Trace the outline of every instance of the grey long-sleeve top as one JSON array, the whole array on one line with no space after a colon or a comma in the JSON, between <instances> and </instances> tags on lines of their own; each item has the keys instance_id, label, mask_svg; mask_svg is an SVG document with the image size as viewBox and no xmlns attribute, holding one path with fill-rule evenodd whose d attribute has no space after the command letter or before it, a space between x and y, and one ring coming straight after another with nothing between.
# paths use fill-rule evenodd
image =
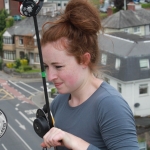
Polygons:
<instances>
[{"instance_id":1,"label":"grey long-sleeve top","mask_svg":"<svg viewBox=\"0 0 150 150\"><path fill-rule=\"evenodd\" d=\"M90 144L87 150L139 150L137 139L135 124L134 119L132 112L127 103L122 97L118 91L104 81L99 88L83 103L76 107L70 107L68 102L70 94L61 94L56 97L53 101L51 105L51 110L53 114L55 121L55 126L63 130L81 138L90 143ZM57 150L67 150L67 148L63 147L57 147Z\"/></svg>"}]
</instances>

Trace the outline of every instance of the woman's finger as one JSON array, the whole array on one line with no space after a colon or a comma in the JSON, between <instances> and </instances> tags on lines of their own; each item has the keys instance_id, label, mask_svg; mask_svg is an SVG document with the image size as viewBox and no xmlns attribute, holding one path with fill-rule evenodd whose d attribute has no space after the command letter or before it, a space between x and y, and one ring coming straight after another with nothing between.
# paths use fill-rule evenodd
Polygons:
<instances>
[{"instance_id":1,"label":"woman's finger","mask_svg":"<svg viewBox=\"0 0 150 150\"><path fill-rule=\"evenodd\" d=\"M40 145L41 147L46 148L46 147L50 148L52 146L48 145L46 145L43 141Z\"/></svg>"},{"instance_id":2,"label":"woman's finger","mask_svg":"<svg viewBox=\"0 0 150 150\"><path fill-rule=\"evenodd\" d=\"M46 148L46 144L43 142L39 145L44 148L45 146Z\"/></svg>"}]
</instances>

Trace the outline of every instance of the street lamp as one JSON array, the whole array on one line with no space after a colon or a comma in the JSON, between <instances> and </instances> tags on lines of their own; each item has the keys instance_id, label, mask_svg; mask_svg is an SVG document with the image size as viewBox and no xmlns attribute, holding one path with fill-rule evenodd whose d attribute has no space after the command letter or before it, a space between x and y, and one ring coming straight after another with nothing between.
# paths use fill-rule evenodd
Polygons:
<instances>
[{"instance_id":1,"label":"street lamp","mask_svg":"<svg viewBox=\"0 0 150 150\"><path fill-rule=\"evenodd\" d=\"M126 0L124 0L124 10L126 10Z\"/></svg>"}]
</instances>

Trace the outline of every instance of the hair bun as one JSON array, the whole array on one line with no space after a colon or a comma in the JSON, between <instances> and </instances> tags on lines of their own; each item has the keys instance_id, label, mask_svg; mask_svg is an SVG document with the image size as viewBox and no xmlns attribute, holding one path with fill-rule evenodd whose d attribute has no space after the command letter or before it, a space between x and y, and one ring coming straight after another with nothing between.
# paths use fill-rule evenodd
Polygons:
<instances>
[{"instance_id":1,"label":"hair bun","mask_svg":"<svg viewBox=\"0 0 150 150\"><path fill-rule=\"evenodd\" d=\"M71 25L77 29L82 31L83 32L87 34L96 34L101 28L100 18L98 10L91 4L86 0L70 0L66 7L65 11L62 17L64 23L65 22L70 23L70 25Z\"/></svg>"}]
</instances>

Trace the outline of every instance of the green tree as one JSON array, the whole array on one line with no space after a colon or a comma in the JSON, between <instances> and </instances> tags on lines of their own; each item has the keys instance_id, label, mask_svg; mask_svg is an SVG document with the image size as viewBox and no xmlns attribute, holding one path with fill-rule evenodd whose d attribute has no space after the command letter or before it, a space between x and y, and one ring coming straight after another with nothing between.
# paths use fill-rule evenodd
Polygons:
<instances>
[{"instance_id":1,"label":"green tree","mask_svg":"<svg viewBox=\"0 0 150 150\"><path fill-rule=\"evenodd\" d=\"M2 57L2 53L3 41L3 33L5 32L5 28L4 30L0 32L0 57Z\"/></svg>"},{"instance_id":2,"label":"green tree","mask_svg":"<svg viewBox=\"0 0 150 150\"><path fill-rule=\"evenodd\" d=\"M93 4L94 4L98 9L100 5L100 0L88 0Z\"/></svg>"},{"instance_id":3,"label":"green tree","mask_svg":"<svg viewBox=\"0 0 150 150\"><path fill-rule=\"evenodd\" d=\"M124 0L114 0L114 4L117 9L119 10L123 9L124 5ZM126 4L130 3L128 2L134 2L131 0L126 0Z\"/></svg>"},{"instance_id":4,"label":"green tree","mask_svg":"<svg viewBox=\"0 0 150 150\"><path fill-rule=\"evenodd\" d=\"M9 17L7 18L6 19L6 28L8 28L12 26L13 26L14 22L14 21L13 17Z\"/></svg>"},{"instance_id":5,"label":"green tree","mask_svg":"<svg viewBox=\"0 0 150 150\"><path fill-rule=\"evenodd\" d=\"M6 28L12 26L14 22L13 18L8 19L10 18L6 19L9 15L5 9L1 9L3 10L0 10L0 56L2 56L2 52L3 42L3 38L2 38L4 31L5 33Z\"/></svg>"},{"instance_id":6,"label":"green tree","mask_svg":"<svg viewBox=\"0 0 150 150\"><path fill-rule=\"evenodd\" d=\"M2 30L4 29L6 25L5 16L4 14L0 14L0 31L4 31Z\"/></svg>"},{"instance_id":7,"label":"green tree","mask_svg":"<svg viewBox=\"0 0 150 150\"><path fill-rule=\"evenodd\" d=\"M8 15L7 11L3 9L4 10L0 10L0 32L4 30L6 26L6 19L8 16Z\"/></svg>"}]
</instances>

